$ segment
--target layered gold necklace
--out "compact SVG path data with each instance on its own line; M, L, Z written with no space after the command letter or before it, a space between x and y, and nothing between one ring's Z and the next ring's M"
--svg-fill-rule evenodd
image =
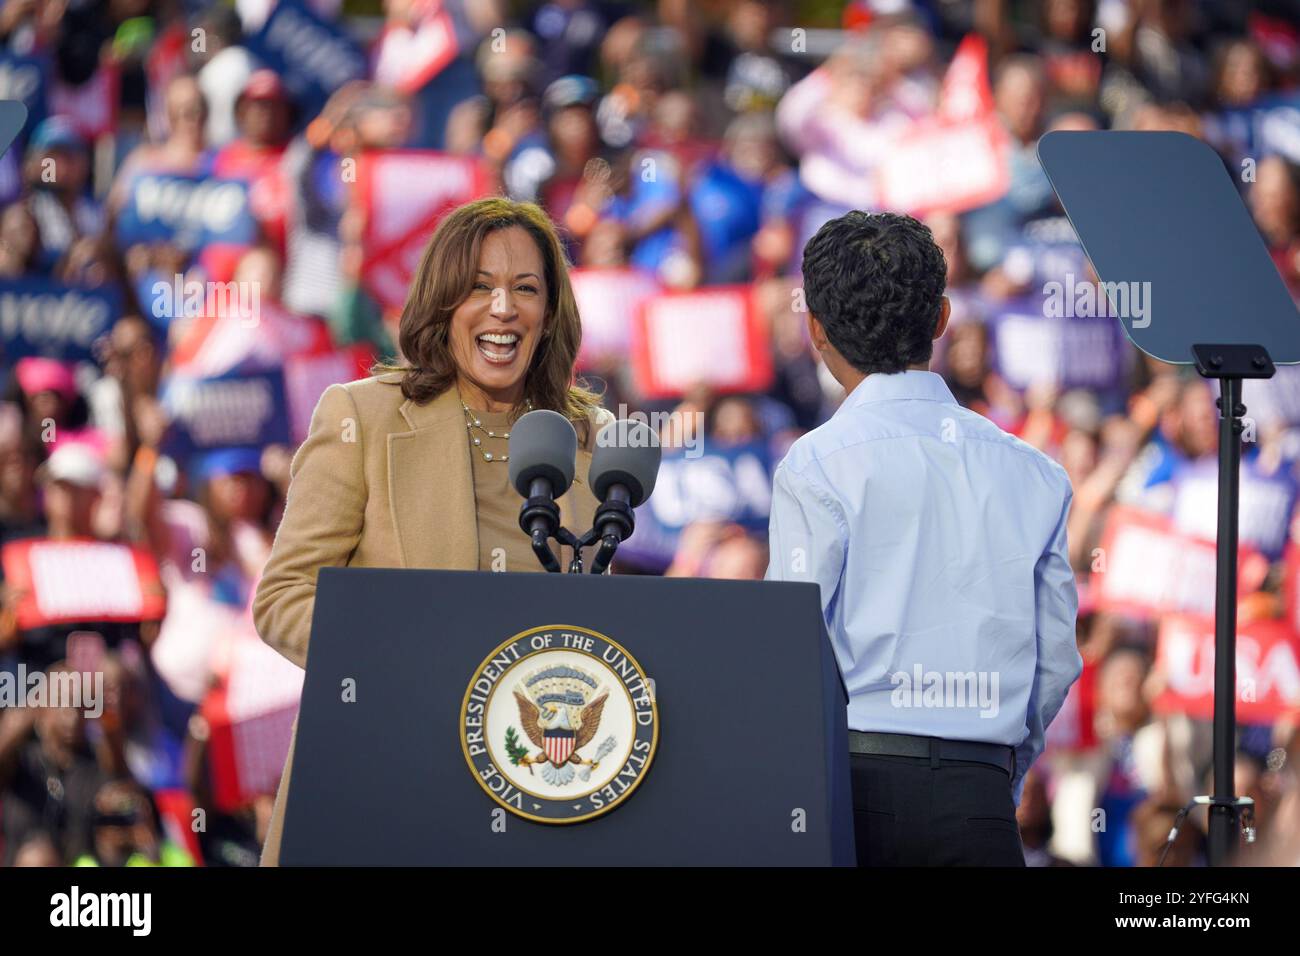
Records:
M466 417L466 424L472 447L478 450L485 462L509 462L509 453L497 455L484 449L483 444L484 438L510 440L510 431L503 432L499 435L493 431L486 428L474 412L462 399L461 404ZM526 400L526 411L533 411L531 400ZM482 435L475 435L476 429Z

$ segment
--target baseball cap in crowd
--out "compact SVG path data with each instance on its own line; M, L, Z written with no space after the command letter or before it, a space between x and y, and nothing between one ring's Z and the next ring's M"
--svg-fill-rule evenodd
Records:
M595 81L589 77L578 74L569 74L553 81L545 90L542 103L544 111L548 116L566 107L577 105L591 106L599 97L599 89Z
M41 152L57 149L76 149L83 150L87 147L85 139L72 121L67 116L55 115L42 120L34 129L29 140L29 150Z
M99 489L105 474L105 467L102 455L87 443L70 441L59 444L37 471L37 479L43 484L55 482L65 482L81 488Z
M77 395L77 387L71 366L66 363L43 357L25 357L15 362L15 374L20 388L28 398L46 391L58 392L65 400L72 400Z
M254 71L250 75L238 97L239 102L246 99L261 100L287 100L287 95L283 84L278 74L274 70L262 68Z
M217 477L246 473L261 474L261 449L246 447L230 447L209 451L196 456L192 464L192 475L198 482L205 482Z

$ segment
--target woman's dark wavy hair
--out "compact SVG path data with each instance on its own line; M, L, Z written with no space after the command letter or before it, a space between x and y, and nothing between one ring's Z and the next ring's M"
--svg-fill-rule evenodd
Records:
M534 408L556 410L575 422L586 422L599 403L599 396L575 383L574 368L581 339L581 320L569 277L570 264L552 221L538 205L499 197L488 197L466 203L443 216L426 247L408 293L399 324L399 346L406 365L377 364L371 374L396 371L406 372L400 386L405 397L422 405L456 385L457 367L450 348L449 329L453 312L472 294L484 238L496 231L518 225L532 235L543 261L547 300L543 331L525 376L524 393L511 415L518 418L530 400Z
M946 262L928 227L910 216L888 213L870 214L854 210L823 225L805 247L802 263L805 298L809 311L820 321L832 346L856 369L866 374L900 372L912 365L929 361L946 283Z

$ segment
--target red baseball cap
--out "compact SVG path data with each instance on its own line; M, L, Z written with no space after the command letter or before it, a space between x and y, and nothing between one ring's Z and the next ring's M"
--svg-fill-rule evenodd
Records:
M258 69L250 75L239 96L241 100L246 98L262 100L287 99L285 89L279 75L272 69Z

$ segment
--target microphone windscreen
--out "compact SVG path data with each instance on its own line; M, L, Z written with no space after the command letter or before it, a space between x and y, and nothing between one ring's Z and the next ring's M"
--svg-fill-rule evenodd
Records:
M553 498L559 498L567 491L573 481L578 438L572 424L562 415L552 410L535 410L520 417L510 430L509 449L509 476L511 483L521 496L529 498L531 483L538 478L545 478L551 482Z
M589 472L589 484L598 501L604 501L612 484L622 484L628 488L632 507L638 506L650 496L654 488L662 454L657 434L644 423L627 420L618 420L608 424L598 433Z

